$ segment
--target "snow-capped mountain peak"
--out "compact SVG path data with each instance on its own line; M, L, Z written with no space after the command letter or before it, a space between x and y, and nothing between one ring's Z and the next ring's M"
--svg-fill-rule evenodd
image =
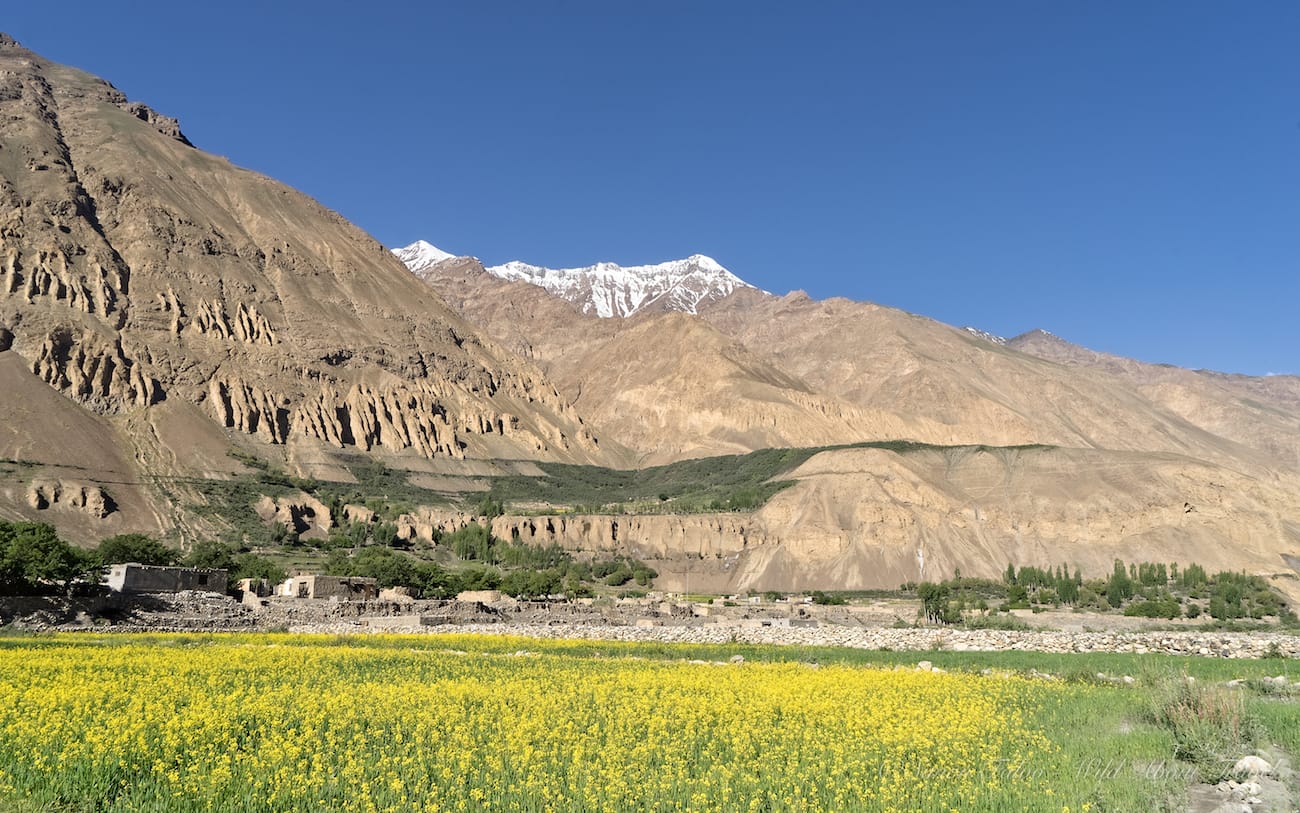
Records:
M418 272L441 261L456 257L423 240L417 241L400 249L393 249L393 253L413 272Z
M541 287L579 306L583 312L605 317L626 317L646 309L657 308L695 313L700 305L724 297L738 288L750 286L711 258L697 254L684 259L656 264L624 267L612 262L600 262L587 267L552 269L515 261L487 268L488 272L504 279L524 281Z
M986 331L972 326L967 326L963 329L971 335L975 337L999 346L1006 345L1008 341L1006 338Z
M522 281L538 286L578 306L583 312L603 317L626 317L647 309L675 310L694 314L702 304L723 298L736 289L753 287L733 274L711 257L696 253L686 258L655 264L624 267L612 262L599 262L587 267L552 269L516 260L485 269L501 279ZM414 273L452 256L421 240L393 251Z

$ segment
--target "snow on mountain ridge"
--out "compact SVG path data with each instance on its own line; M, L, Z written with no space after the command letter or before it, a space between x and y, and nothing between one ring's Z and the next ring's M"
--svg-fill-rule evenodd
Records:
M551 269L517 261L487 268L488 272L504 279L525 281L544 288L556 295L578 305L586 313L594 313L603 318L630 316L659 302L668 308L694 314L701 303L721 298L738 288L753 287L734 275L710 257L697 254L687 258L656 264L624 267L612 262L601 262L582 268Z
M540 287L578 306L585 313L593 313L603 318L625 317L654 306L695 314L702 303L721 299L736 289L753 287L733 274L711 257L696 253L687 258L655 264L624 267L612 262L599 262L587 267L552 269L515 260L485 269L501 279L523 281ZM423 240L393 251L414 273L451 257Z

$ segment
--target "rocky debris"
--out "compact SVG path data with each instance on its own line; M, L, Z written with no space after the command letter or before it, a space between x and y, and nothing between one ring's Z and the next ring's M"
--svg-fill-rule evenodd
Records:
M116 503L101 487L60 480L41 480L33 480L29 485L26 498L28 506L37 510L46 510L57 507L77 509L97 519L104 519L116 510Z
M1196 656L1203 647L1212 653L1207 657L1260 658L1275 648L1291 658L1300 657L1300 637L1284 633L1174 632L1084 632L972 630L846 626L824 623L814 627L759 623L764 619L740 617L751 613L747 608L735 608L736 618L695 616L690 604L630 599L611 602L580 600L569 602L522 601L506 598L490 603L475 601L417 600L398 597L379 601L342 601L274 598L265 602L256 615L242 614L246 629L292 627L301 631L332 632L358 631L359 619L369 616L416 615L447 618L466 632L506 634L544 638L653 641L669 643L739 643L811 646L832 646L891 651L999 651L1159 653ZM217 620L226 618L221 607L239 602L219 596ZM1109 679L1128 686L1137 682L1128 675ZM166 625L166 612L150 617ZM647 626L637 622L647 619L661 622Z
M159 132L188 146L193 147L192 143L188 140L181 130L177 119L163 115L144 104L139 102L126 102L119 105L123 110L150 125Z
M1190 789L1187 813L1278 813L1296 810L1289 755L1276 748L1271 748L1258 754L1242 757L1234 766L1231 777L1214 785L1198 784Z

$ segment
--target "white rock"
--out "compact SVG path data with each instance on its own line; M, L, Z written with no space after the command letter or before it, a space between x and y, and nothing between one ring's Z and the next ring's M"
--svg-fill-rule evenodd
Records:
M1273 766L1265 760L1257 756L1245 756L1237 761L1234 766L1233 772L1239 775L1245 775L1253 777L1271 774L1273 770Z
M917 663L917 669L924 671L933 671L933 663L927 660L924 660Z

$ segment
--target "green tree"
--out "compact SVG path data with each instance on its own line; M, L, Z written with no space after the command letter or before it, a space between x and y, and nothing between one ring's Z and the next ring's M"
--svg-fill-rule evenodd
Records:
M502 501L485 495L475 508L476 515L484 517L490 520L497 517L504 515L504 505Z
M1124 601L1132 597L1134 592L1133 582L1135 581L1136 569L1131 567L1132 575L1125 570L1124 563L1116 558L1111 578L1108 580L1105 591L1107 600L1111 607L1118 608L1122 605Z
M101 563L105 565L134 562L139 564L164 566L177 564L181 558L181 553L144 534L132 533L113 535L100 542L96 552Z
M25 522L11 523L0 520L0 593L31 593L48 592L57 587L70 592L73 583L86 578L98 568L95 558L75 549L59 538L54 528L49 524Z
M287 575L284 569L280 567L268 558L252 553L242 553L233 557L233 566L228 577L233 581L246 578L263 579L273 584L283 582Z
M949 624L955 623L961 620L960 609L951 602L951 592L949 586L945 583L936 584L928 582L922 582L917 587L917 592L922 602L922 610L926 619L934 623Z
M496 540L491 535L487 528L475 522L472 522L448 536L444 539L451 547L456 556L463 560L472 560L493 563L498 559L495 554L494 547Z
M216 540L200 540L193 545L189 554L184 559L182 563L189 567L233 571L235 567L234 550L231 546Z

